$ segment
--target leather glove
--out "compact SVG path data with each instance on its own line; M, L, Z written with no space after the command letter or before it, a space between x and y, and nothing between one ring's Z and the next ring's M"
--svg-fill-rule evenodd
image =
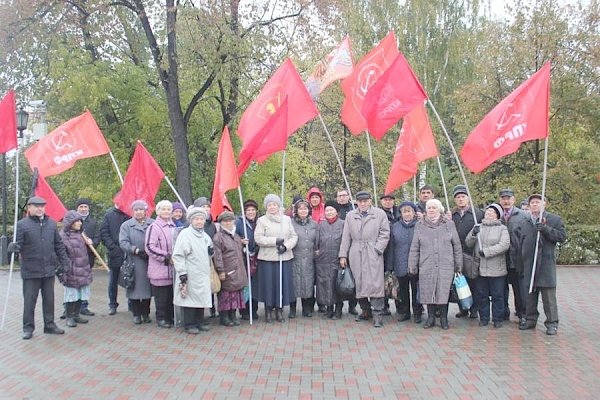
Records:
M208 253L209 257L212 257L214 254L214 250L213 246L209 246L208 249Z
M180 282L180 283L185 284L187 283L188 279L188 278L187 274L183 274L179 276Z
M535 225L536 230L540 232L546 232L547 228L547 226L546 224L541 222L537 222Z
M483 258L485 258L485 254L484 254L483 250L479 250L479 256Z
M475 225L472 230L472 236L477 236L479 234L481 227L480 225Z
M279 247L279 246L284 244L284 239L282 238L277 238L276 241L276 246Z
M286 252L287 251L287 247L284 245L282 244L277 246L277 251L279 255L280 253L280 255Z
M63 266L58 266L55 271L55 275L61 284L64 284L66 281L66 274L65 270Z
M12 242L8 244L7 249L8 253L19 253L21 249L20 245L16 242Z
M171 256L172 255L168 254L164 257L164 262L165 266L169 266L171 263Z

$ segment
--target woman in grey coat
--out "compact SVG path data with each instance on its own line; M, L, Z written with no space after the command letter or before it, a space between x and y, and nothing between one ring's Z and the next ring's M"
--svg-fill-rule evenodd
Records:
M127 297L130 301L134 324L149 323L152 321L149 316L150 312L151 290L151 285L148 276L148 256L145 251L145 240L146 230L155 221L147 216L147 203L143 200L135 200L132 204L133 218L124 222L121 226L119 236L119 242L121 249L125 252L126 256L134 265L134 284L133 288L127 289Z
M447 316L449 295L454 273L462 271L462 249L459 237L453 222L444 215L444 208L438 199L429 199L426 204L426 214L416 226L409 254L408 269L411 275L419 274L419 295L420 303L427 305L428 318L424 325L426 329L435 325L435 309L440 310L440 324L443 330L449 328Z
M293 274L295 294L290 304L289 319L296 318L296 299L300 296L302 304L302 313L303 317L312 317L312 313L314 306L315 264L314 244L316 235L317 224L311 217L311 208L309 202L303 199L299 199L293 206L293 214L292 225L298 237L298 241L293 250Z
M475 225L465 239L466 246L470 248L475 247L475 252L480 258L479 278L476 280L478 301L476 302L479 306L478 312L480 320L479 326L487 326L490 318L490 295L492 299L492 316L494 327L498 328L502 327L505 303L504 298L504 290L507 275L506 254L510 247L510 237L507 227L501 223L500 217L504 214L501 206L494 203L487 207L481 225Z

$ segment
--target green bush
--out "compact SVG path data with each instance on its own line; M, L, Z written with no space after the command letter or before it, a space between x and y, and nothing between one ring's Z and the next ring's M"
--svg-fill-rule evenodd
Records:
M567 240L559 246L558 260L558 264L569 265L588 265L600 263L600 226L596 225L573 225L567 227Z

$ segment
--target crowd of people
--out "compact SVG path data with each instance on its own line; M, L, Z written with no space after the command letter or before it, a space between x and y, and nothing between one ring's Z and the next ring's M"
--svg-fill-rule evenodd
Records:
M19 254L24 289L23 339L31 339L35 328L34 313L38 295L42 293L44 333L64 334L54 321L54 285L56 276L64 288L64 317L69 328L88 322L83 316L94 316L89 305L95 247L104 244L109 268L108 315L117 314L119 273L124 263L132 267L134 284L125 291L134 324L151 323L150 306L154 297L156 326L171 329L177 322L175 308L180 308L184 331L193 335L208 330L205 308L226 328L240 326L239 317L273 323L296 318L299 298L302 318L312 318L317 305L318 314L333 321L342 318L344 301L348 301L348 311L358 321L371 321L375 328L383 326L385 315L391 315L390 301L394 299L398 322L411 321L428 329L437 325L448 330L448 307L454 275L464 273L473 296L473 305L468 309L459 308L456 318L478 319L480 328L492 323L498 329L510 318L509 287L513 289L514 309L521 330L535 329L538 319L538 298L541 293L547 334L556 335L559 321L556 297L556 245L566 239L565 226L558 215L547 212L548 201L535 193L517 207L512 189L501 189L497 203L488 204L483 210L474 207L465 185L453 187L454 208L446 210L428 184L419 190L419 202L403 201L398 205L392 193L381 196L377 207L369 191L358 191L353 204L346 189L339 190L334 200L328 200L316 186L304 196L296 196L288 211L275 193L264 196L262 216L256 200L245 200L243 214L236 217L230 210L213 217L209 198L199 197L189 209L179 203L161 199L156 206L156 219L151 219L145 200L135 200L127 214L115 207L108 211L99 225L90 214L90 200L78 199L75 210L67 211L59 231L56 222L45 215L45 199L35 196L27 201L27 216L17 223L17 240L9 245L9 251ZM339 270L351 270L356 296L342 297L336 289ZM385 289L387 279L397 283L393 297ZM263 306L263 316L258 313L260 302Z

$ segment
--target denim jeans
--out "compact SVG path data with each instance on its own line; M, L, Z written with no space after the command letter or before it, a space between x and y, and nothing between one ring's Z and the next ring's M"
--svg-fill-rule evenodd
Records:
M481 276L476 280L477 284L477 294L479 298L478 304L480 320L486 322L490 320L490 302L489 298L491 295L492 311L492 320L495 322L499 322L503 321L504 315L505 300L504 295L504 289L506 280L506 276L496 277L483 277Z

